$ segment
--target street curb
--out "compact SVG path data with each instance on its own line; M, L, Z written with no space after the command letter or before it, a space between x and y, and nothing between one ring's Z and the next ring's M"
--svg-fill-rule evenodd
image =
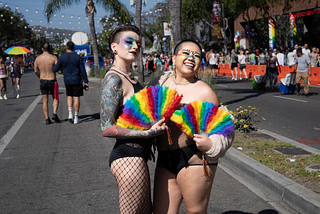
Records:
M288 138L272 132L262 129L258 129L258 131L271 136L279 140L284 142L289 143L295 146L303 149L313 154L317 154L320 155L320 150L303 144Z
M241 171L244 174L252 178L259 183L274 192L276 196L280 198L284 202L301 213L316 214L320 213L320 196L310 190L295 182L278 173L262 164L231 147L227 152L223 160L227 162L227 163Z

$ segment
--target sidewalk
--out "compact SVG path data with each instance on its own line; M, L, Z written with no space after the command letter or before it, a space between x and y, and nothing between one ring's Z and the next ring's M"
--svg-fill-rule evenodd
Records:
M244 174L250 177L271 191L284 202L301 213L316 214L320 213L320 196L317 194L297 183L289 179L269 168L247 156L242 153L231 147L228 151L223 159L220 160L223 162L227 162L231 166L235 168ZM266 130L258 130L261 132L269 135L281 141L292 144L314 154L320 154L320 150L310 147L300 143L277 134L271 132Z

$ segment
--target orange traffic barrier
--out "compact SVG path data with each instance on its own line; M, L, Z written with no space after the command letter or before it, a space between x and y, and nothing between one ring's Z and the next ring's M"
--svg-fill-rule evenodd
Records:
M266 69L267 71L266 65L247 65L246 67L246 71L249 78L253 78L256 75L261 75L266 74ZM320 67L314 67L310 69L312 74L309 78L310 85L314 85L319 86L320 82ZM278 77L278 81L282 80L280 79L286 77L286 75L292 73L294 70L294 66L288 67L290 66L280 66L280 71ZM224 64L219 64L219 74L222 76L232 76L231 73L231 69L228 64L222 65ZM238 75L240 70L238 65Z

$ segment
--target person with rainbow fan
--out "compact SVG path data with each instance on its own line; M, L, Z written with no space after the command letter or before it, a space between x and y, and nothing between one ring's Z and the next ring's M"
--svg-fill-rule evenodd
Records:
M223 157L225 153L230 147L234 139L233 118L224 106L219 107L219 99L213 90L205 83L197 78L196 74L200 68L201 64L201 46L193 40L184 40L177 44L174 50L173 63L175 66L175 70L156 78L150 82L149 86L162 85L176 90L178 94L183 95L181 102L178 109L166 124L171 132L172 145L168 141L168 133L161 135L156 138L156 145L159 151L155 173L153 214L173 213L179 213L179 209L183 199L188 213L206 213L210 197L212 185L217 167L218 159Z
M116 138L116 142L109 159L109 165L112 173L115 177L118 185L120 213L129 213L152 214L152 208L149 171L147 163L150 156L152 143L154 141L151 138L156 136L165 132L165 126L162 126L165 119L161 119L155 123L147 130L139 130L123 128L115 124L117 120L124 111L124 105L129 101L131 96L144 88L139 83L135 78L130 75L130 65L137 60L140 53L140 30L135 26L121 26L116 29L110 34L109 41L109 47L114 56L114 63L104 78L102 85L101 92L100 111L101 129L103 132L103 136L108 137Z

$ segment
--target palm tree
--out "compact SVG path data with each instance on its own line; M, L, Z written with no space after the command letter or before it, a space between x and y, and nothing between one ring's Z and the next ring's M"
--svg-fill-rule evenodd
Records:
M140 30L142 34L141 21L141 14L142 4L142 0L136 0L136 25ZM142 61L142 51L139 56L137 64L138 66L138 79L140 83L140 84L144 85L144 69ZM141 38L142 40L142 36L141 34Z
M89 18L89 23L91 36L94 61L95 76L98 77L100 76L100 70L98 52L98 47L97 40L94 23L94 14L96 11L93 1L94 0L87 0L85 11ZM118 0L96 0L96 3L102 6L105 10L117 15L118 16L120 20L125 20L127 16L131 16L129 12L123 4ZM59 11L64 8L72 6L72 4L77 3L81 0L48 0L45 6L45 12L47 15L47 21L49 22L52 16L55 12Z
M173 44L173 48L181 39L181 10L182 0L169 0L169 4L171 20L172 28Z

